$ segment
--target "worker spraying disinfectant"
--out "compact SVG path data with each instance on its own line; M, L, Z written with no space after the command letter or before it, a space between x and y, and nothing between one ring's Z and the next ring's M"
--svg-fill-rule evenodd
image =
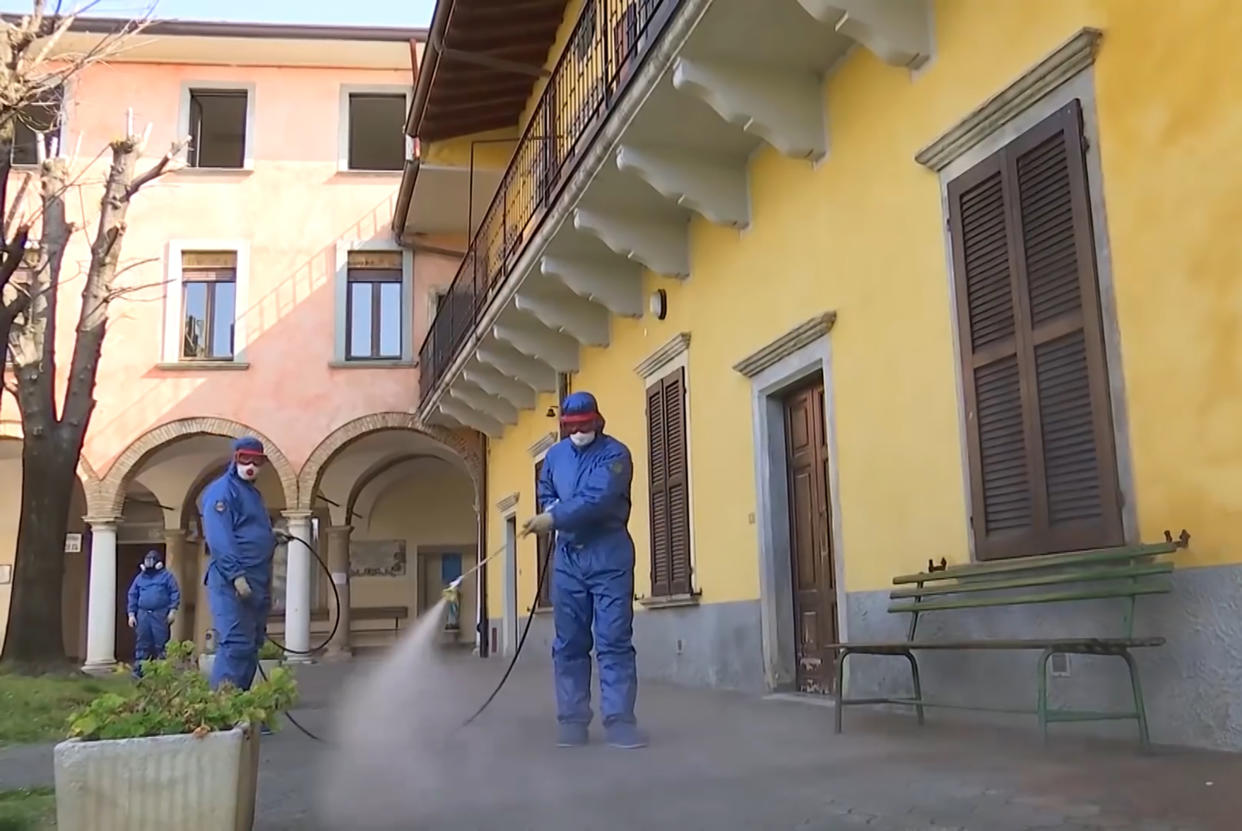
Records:
M605 424L594 396L584 391L568 395L561 409L561 424L566 437L547 452L537 485L536 501L541 512L524 524L522 534L557 532L551 588L555 633L553 652L557 714L557 745L568 747L586 744L593 715L590 704L591 680L591 651L593 640L600 674L600 705L607 743L616 747L635 748L646 745L646 738L638 728L635 713L637 690L636 658L632 638L635 550L627 527L631 509L632 457L626 445L603 431Z
M553 557L537 577L540 586L550 578L555 630L553 653L558 746L586 745L591 721L591 651L595 648L600 669L601 711L606 741L615 747L636 748L647 744L636 720L637 674L632 635L634 544L627 531L633 463L627 446L604 432L604 420L592 395L576 392L564 401L560 415L566 438L549 450L537 488L538 513L523 525L522 534L555 532L557 540ZM463 674L435 645L448 606L465 579L505 551L502 547L449 584L439 605L427 612L383 659L354 677L338 704L332 732L333 752L325 757L316 790L319 813L331 826L357 829L408 827L416 820L436 824L424 807L432 795L457 787L483 759L511 743L523 747L529 738L520 724L502 718L481 731L461 730L471 692L462 688ZM534 618L533 603L515 653L499 683L465 723L472 723L494 699L513 670ZM560 783L547 783L530 770L530 787L560 793Z

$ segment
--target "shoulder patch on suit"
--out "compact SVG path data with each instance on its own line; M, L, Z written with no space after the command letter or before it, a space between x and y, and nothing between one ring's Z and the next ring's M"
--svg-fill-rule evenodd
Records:
M624 470L624 466L623 462L618 460L611 463L610 468L611 472L615 474L621 474Z
M216 502L214 507L217 512L223 513L226 508L225 502L221 500Z

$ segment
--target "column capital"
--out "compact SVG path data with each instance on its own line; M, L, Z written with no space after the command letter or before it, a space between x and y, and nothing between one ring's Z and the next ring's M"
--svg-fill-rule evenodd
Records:
M166 528L163 533L166 540L170 538L185 538L187 534L186 530L182 528Z
M93 530L97 530L109 528L114 529L119 524L122 518L118 516L84 516L83 521L90 525Z
M335 535L350 535L354 529L352 525L346 524L344 525L333 525L326 528L324 533Z
M281 516L288 521L309 521L313 516L312 512L305 510L290 509L281 511Z

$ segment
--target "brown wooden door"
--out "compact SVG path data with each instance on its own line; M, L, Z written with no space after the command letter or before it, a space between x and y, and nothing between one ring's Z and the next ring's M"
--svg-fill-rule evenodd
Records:
M122 544L117 546L116 619L116 660L123 662L132 662L135 656L136 632L128 626L128 591L132 582L138 574L141 563L148 550L164 551L164 543Z
M829 532L830 523L827 466L828 459L824 410L824 385L821 377L788 395L784 402L789 499L791 564L793 577L798 689L803 692L831 693L834 681L833 666L835 651L825 647L837 641L837 604L834 567Z

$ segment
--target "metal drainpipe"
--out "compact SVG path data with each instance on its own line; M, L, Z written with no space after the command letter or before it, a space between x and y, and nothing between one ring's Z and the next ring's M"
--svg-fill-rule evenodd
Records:
M478 638L480 658L485 659L489 656L489 628L487 587L488 573L488 565L484 561L478 572L478 587L479 609L476 627ZM487 549L487 439L482 437L483 451L480 455L480 503L478 511L478 557L485 558Z

